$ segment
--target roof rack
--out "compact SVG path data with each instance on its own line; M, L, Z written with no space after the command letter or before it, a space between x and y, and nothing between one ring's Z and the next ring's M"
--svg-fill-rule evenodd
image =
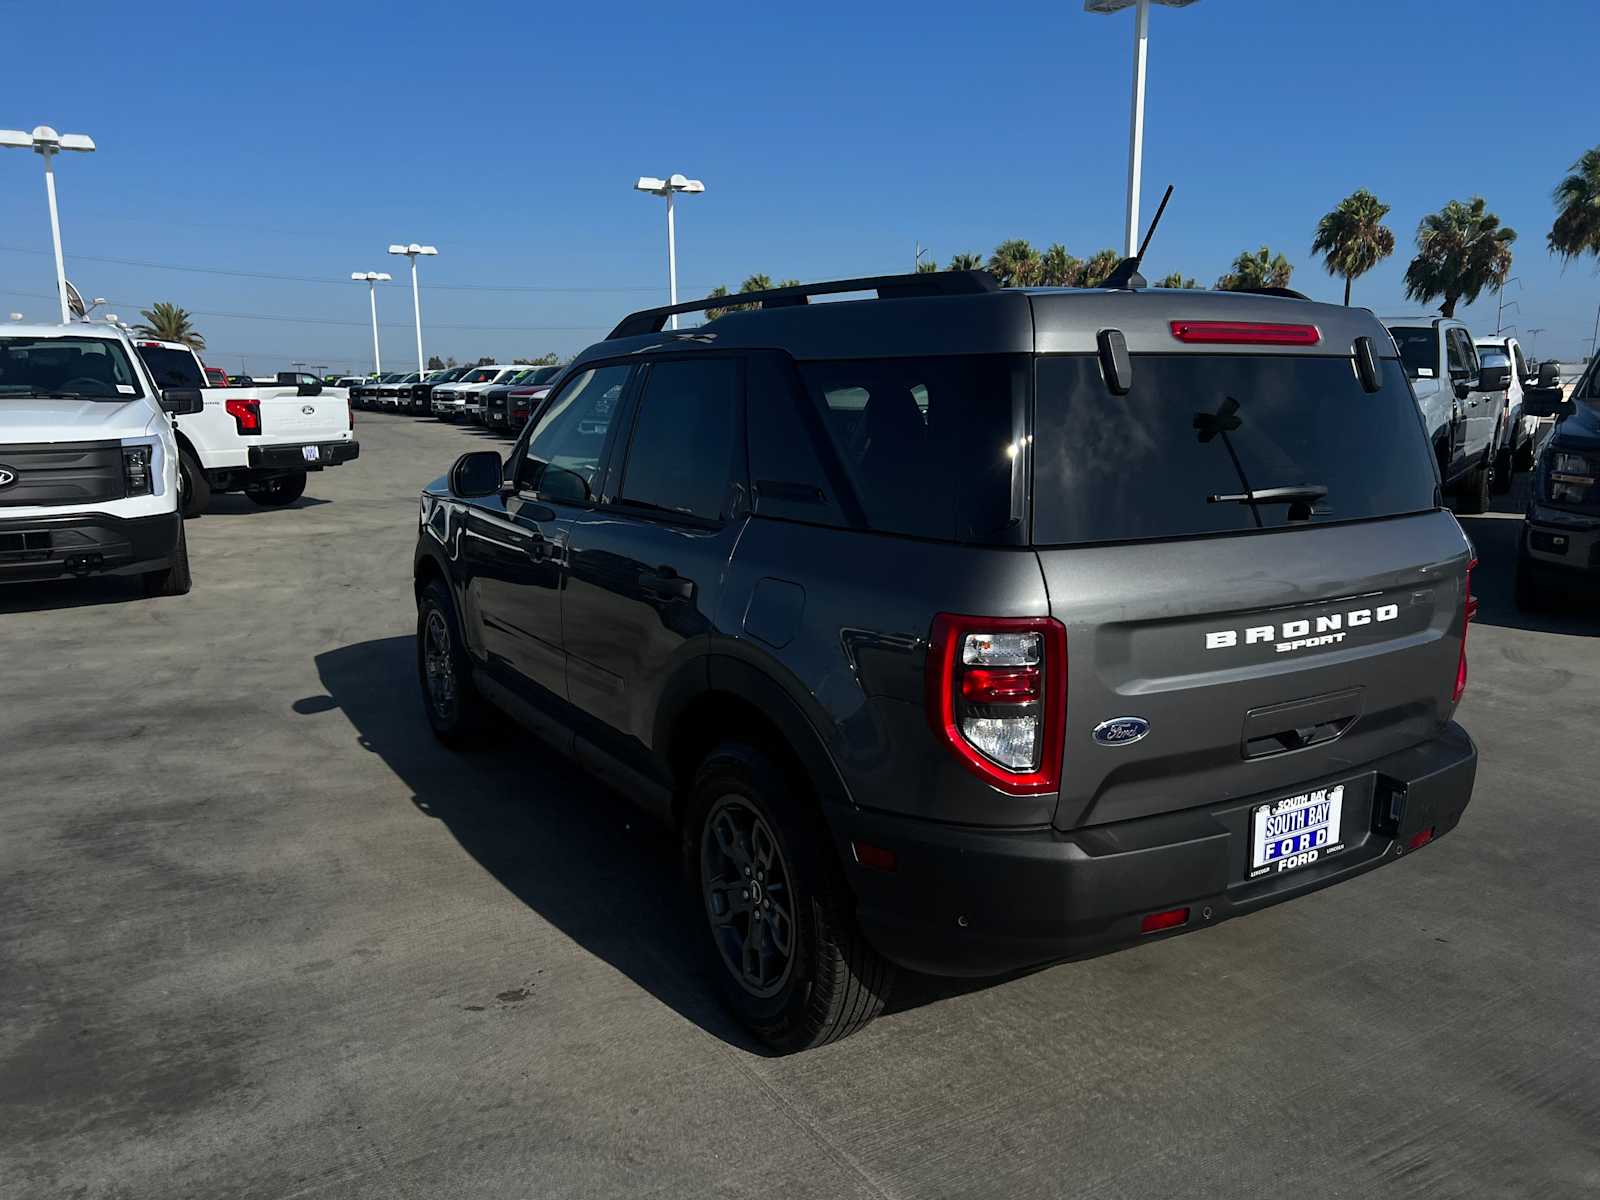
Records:
M919 273L837 280L714 297L634 312L622 320L608 335L609 340L660 332L671 315L754 304L764 309L807 305L811 296L875 290L878 299L919 298L939 296L974 295L999 291L999 284L987 271L969 270Z

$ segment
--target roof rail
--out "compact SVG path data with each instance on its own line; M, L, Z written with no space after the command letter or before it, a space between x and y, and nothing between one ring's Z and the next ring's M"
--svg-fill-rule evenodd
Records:
M999 290L999 285L987 271L969 270L919 273L837 280L714 297L634 312L625 318L611 331L606 341L660 332L671 315L753 304L765 309L807 305L811 296L874 290L879 299L912 298L959 295L975 295Z
M1311 298L1300 292L1285 287L1261 286L1259 287L1241 287L1221 290L1244 294L1253 294L1307 301Z

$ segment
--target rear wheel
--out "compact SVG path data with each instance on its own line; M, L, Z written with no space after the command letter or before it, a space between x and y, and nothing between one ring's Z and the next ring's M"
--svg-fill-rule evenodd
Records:
M167 568L143 574L142 581L146 596L157 597L185 595L191 590L192 582L184 526L180 516L177 538L172 561Z
M296 500L303 494L307 481L307 472L299 472L290 475L280 476L263 483L251 485L245 488L246 495L258 505L271 507L288 505Z
M416 636L418 677L426 716L437 740L454 749L468 748L480 741L488 730L491 712L471 679L471 664L466 655L449 590L441 580L434 579L424 588L418 600L417 632Z
M1456 496L1455 510L1459 513L1472 515L1484 513L1490 505L1491 467L1489 462L1484 462L1472 470L1460 486Z
M179 447L179 465L182 489L182 514L186 517L198 516L206 510L210 503L211 490L202 468L197 459L187 448Z
M768 1046L784 1054L841 1039L865 1026L881 1011L892 985L895 969L865 941L854 920L852 898L818 814L793 790L788 774L772 757L751 744L725 743L704 760L694 778L684 830L686 858L702 902L717 978L734 1015Z

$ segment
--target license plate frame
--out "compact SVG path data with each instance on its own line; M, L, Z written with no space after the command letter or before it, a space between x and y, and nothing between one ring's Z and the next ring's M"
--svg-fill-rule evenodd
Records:
M1342 832L1344 800L1349 789L1342 783L1307 790L1253 807L1249 816L1250 853L1247 863L1247 878L1256 879L1269 874L1280 874L1305 868L1343 849Z

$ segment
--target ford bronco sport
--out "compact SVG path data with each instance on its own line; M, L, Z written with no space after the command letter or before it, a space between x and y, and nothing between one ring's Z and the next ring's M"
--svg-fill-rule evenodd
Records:
M705 310L713 300L635 313L572 363L510 453L470 452L423 492L414 567L419 678L428 721L448 746L473 741L494 705L554 742L679 828L714 970L736 1014L773 1048L795 1050L849 1034L881 1010L896 966L944 975L992 975L1199 929L1364 873L1451 830L1471 796L1477 750L1453 717L1465 684L1471 546L1442 501L1437 466L1395 344L1368 312L1273 296L1148 289L999 289L986 273L951 272L816 284L739 297L751 307L681 331L662 331L670 313ZM877 298L811 301L853 291Z

